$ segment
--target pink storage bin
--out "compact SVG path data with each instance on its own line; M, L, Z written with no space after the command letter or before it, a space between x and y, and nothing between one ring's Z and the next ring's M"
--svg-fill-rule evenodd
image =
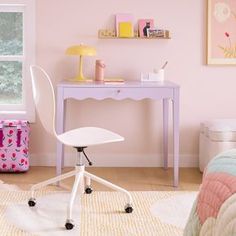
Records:
M29 155L28 151L29 143L29 130L30 132L29 122L22 120L0 120L0 172L26 172L29 168Z

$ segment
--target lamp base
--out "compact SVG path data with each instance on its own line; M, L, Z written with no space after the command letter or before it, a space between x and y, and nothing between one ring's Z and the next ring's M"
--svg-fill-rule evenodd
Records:
M92 82L93 80L94 79L90 79L82 77L74 77L76 78L68 79L68 80L72 82Z

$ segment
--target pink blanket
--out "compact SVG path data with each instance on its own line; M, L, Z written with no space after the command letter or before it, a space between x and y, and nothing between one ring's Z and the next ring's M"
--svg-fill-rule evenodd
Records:
M184 232L184 236L231 236L236 235L236 149L235 149L218 154L210 163L209 163L204 172L203 181L199 193L195 202L192 208L192 210Z

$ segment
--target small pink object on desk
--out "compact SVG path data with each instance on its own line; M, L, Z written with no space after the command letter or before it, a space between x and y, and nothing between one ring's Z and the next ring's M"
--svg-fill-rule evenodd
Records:
M177 187L179 179L179 85L169 81L157 82L143 82L136 80L130 80L123 83L113 83L87 82L76 83L65 81L60 82L57 86L57 109L56 113L57 121L57 131L59 134L64 132L65 116L65 100L72 99L83 100L89 98L100 100L99 102L106 98L111 98L117 100L122 100L128 98L135 100L139 100L147 98L155 100L162 100L163 104L163 145L164 167L166 170L168 166L168 131L169 109L169 101L172 100L173 114L173 149L174 181L173 186ZM64 151L63 146L59 141L57 144L57 175L61 174L61 169L64 164Z
M104 72L105 64L103 60L96 60L95 73L95 81L103 81L104 79Z

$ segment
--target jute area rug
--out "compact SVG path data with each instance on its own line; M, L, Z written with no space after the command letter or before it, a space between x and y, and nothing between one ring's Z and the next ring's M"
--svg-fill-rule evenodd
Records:
M134 202L134 210L132 214L124 213L125 197L122 193L112 192L94 192L89 195L84 195L80 198L77 198L73 213L73 217L76 225L74 229L70 231L65 230L64 226L66 218L66 210L69 197L69 192L56 191L49 187L36 193L37 201L37 205L33 208L29 208L27 202L30 195L30 191L23 191L13 187L5 185L4 190L0 185L0 236L7 236L35 235L48 236L78 235L85 236L153 236L175 236L182 235L192 205L197 193L195 192L167 192L163 191L159 192L131 192Z

